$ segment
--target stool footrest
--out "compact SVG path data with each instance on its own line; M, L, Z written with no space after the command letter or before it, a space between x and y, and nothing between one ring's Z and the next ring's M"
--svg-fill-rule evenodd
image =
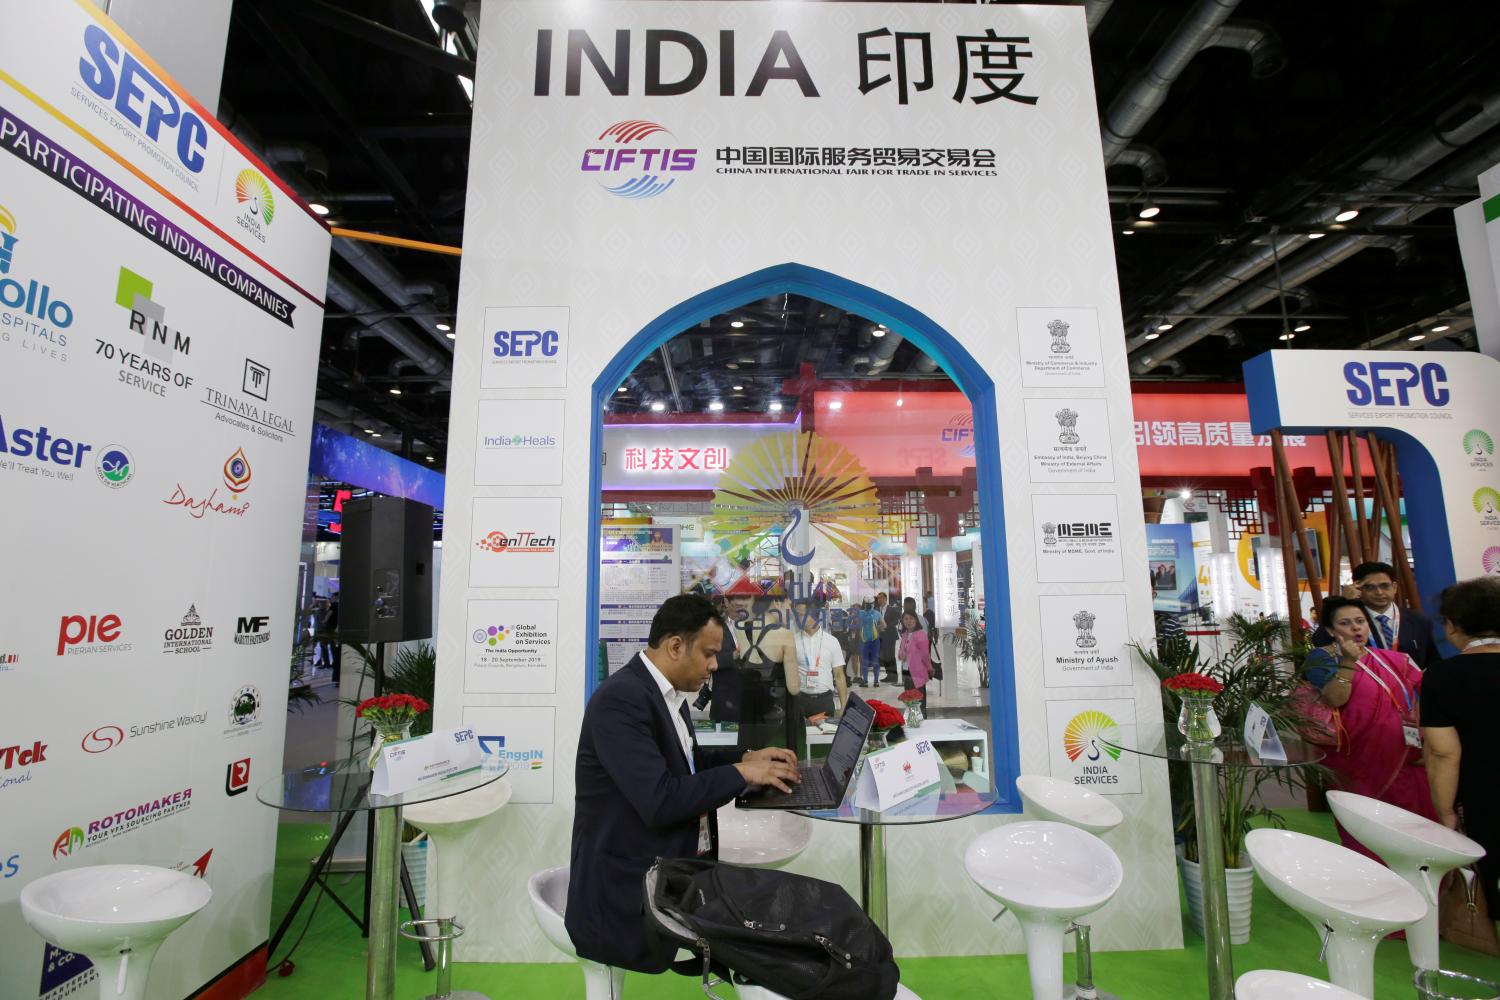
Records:
M465 934L463 926L454 918L428 918L404 921L398 926L398 934L408 939L421 942L437 943L453 941ZM420 933L415 929L425 925L436 925L437 929L436 933ZM446 931L443 925L447 925Z

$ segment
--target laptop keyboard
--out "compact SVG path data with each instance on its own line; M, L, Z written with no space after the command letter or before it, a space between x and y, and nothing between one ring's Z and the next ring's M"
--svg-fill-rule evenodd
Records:
M803 782L795 786L790 793L783 793L773 790L767 794L773 795L778 802L795 804L806 803L820 803L829 798L821 780L816 780L822 771L805 771Z

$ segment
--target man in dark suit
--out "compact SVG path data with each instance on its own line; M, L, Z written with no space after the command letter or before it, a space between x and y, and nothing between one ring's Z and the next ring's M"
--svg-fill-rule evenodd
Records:
M770 786L786 791L799 780L795 753L782 747L751 751L699 748L694 738L687 703L715 668L726 632L710 601L692 593L669 598L654 615L647 647L595 691L586 709L577 753L575 805L566 927L580 957L617 968L659 974L670 964L647 946L643 925L643 876L658 857L717 857L716 810L752 786Z
M1393 649L1407 654L1423 670L1444 659L1436 644L1431 620L1418 610L1399 607L1395 568L1384 562L1365 562L1353 568L1352 575L1360 600L1367 612L1371 627L1370 644L1378 648ZM1328 645L1334 640L1321 626L1311 639L1314 645Z

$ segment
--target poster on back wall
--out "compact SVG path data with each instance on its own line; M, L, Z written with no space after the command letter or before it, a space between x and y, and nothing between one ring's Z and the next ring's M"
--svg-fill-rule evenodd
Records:
M925 384L950 389L869 400L826 371L797 404L754 418L816 432L878 480L932 470L957 516L983 510L962 551L933 557L933 584L879 541L869 547L884 590L894 577L917 595L945 589L947 621L966 592L986 612L993 812L1020 812L1014 776L1050 768L1047 676L1088 705L1155 701L1155 680L1118 647L1152 630L1139 485L1109 211L1085 19L1080 7L910 3L586 2L517 1L487 8L480 35L445 507L445 544L435 713L440 724L487 719L508 750L526 718L546 714L550 730L522 733L526 753L549 739L546 794L506 807L506 862L477 873L455 901L470 932L457 946L460 960L548 961L554 953L526 911L526 875L568 861L578 738L588 697L645 639L657 603L684 583L667 556L626 548L601 529L621 491L720 490L726 472L757 492L791 468L749 461L756 439L662 392L662 427L603 419L633 369L677 334L753 304L799 295L871 321L932 359ZM992 915L958 868L917 864L917 859L957 855L974 826L956 823L892 833L891 893L904 907L892 937L899 955L994 954ZM1128 819L1115 840L1128 876L1114 904L1133 918L1099 921L1096 946L1158 948L1179 944L1171 839L1164 767L1110 762ZM555 692L466 689L473 601L556 601ZM540 405L558 399L562 485L502 482L487 470L478 414L493 401ZM811 511L805 536L781 523L756 539L864 589L863 559L837 558ZM839 830L817 830L798 864L809 873L846 882L855 863ZM553 556L495 552L480 543L507 521L556 540ZM694 550L691 582L734 583ZM501 509L539 503L553 496L546 526ZM1095 613L1095 647L1079 647L1079 612ZM753 568L760 586L775 585L779 569ZM1142 739L1159 739L1155 715L1142 724ZM694 358L706 370L739 359Z
M37 878L85 866L132 862L171 867L206 881L214 892L209 907L169 937L150 969L152 996L188 997L219 976L242 996L264 973L277 814L246 793L280 773L303 502L330 236L298 200L91 3L28 5L24 28L0 33L0 524L8 571L0 583L0 875L0 993L20 998L74 996L97 976L86 959L48 946L21 921L17 893Z

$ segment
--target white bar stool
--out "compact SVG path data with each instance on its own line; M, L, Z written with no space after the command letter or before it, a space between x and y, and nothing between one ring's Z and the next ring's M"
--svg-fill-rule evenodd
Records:
M623 994L624 970L606 966L579 957L565 926L565 916L569 882L569 867L562 866L535 873L528 882L528 893L535 919L546 937L558 950L579 963L584 975L586 1000L618 1000Z
M1359 996L1373 999L1375 947L1385 935L1418 922L1428 907L1420 893L1387 868L1351 850L1325 840L1284 830L1258 829L1247 834L1246 846L1257 874L1274 895L1307 918L1320 933L1332 983Z
M1029 810L1039 818L1076 827L1097 836L1111 831L1125 819L1120 809L1099 794L1050 776L1036 775L1020 775L1017 780L1018 793ZM1117 1000L1112 994L1099 991L1093 981L1090 924L1075 921L1068 929L1075 934L1075 972L1074 995L1079 1000Z
M71 869L37 879L20 890L20 906L24 920L38 934L57 947L84 955L97 968L100 1000L144 1000L150 965L158 949L171 933L209 903L213 890L201 879L170 869L141 865L102 865Z
M1244 974L1236 980L1235 991L1237 1000L1358 1000L1357 995L1325 981L1290 972L1271 970L1256 970Z
M1337 820L1351 836L1380 857L1388 867L1415 888L1427 902L1427 913L1407 930L1407 947L1412 964L1419 969L1439 969L1438 891L1444 875L1451 870L1473 863L1485 855L1485 849L1472 839L1414 813L1375 799L1343 791L1329 791L1326 798Z
M799 855L811 840L812 820L783 810L761 809L741 809L731 803L719 808L717 815L719 838L719 861L743 866L765 868L781 868Z
M1027 821L988 830L970 842L965 855L965 866L971 879L1019 919L1025 938L1033 1000L1055 1000L1063 995L1063 936L1071 923L1105 905L1123 882L1123 870L1116 853L1094 834L1055 822Z

